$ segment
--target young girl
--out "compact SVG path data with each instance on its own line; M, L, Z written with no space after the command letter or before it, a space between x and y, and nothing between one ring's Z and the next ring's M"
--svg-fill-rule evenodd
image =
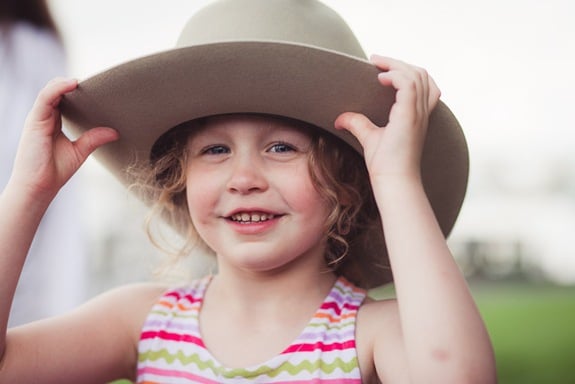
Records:
M238 19L239 29L272 31L270 40L243 36L236 27L230 32L240 40L205 43L202 36L188 46L127 64L84 83L61 79L50 82L40 93L28 117L10 182L0 197L0 300L2 319L0 383L101 383L124 377L142 383L292 382L487 383L496 382L493 353L487 332L463 278L446 245L444 235L451 227L461 201L459 163L466 161L451 143L459 128L450 114L433 117L447 108L439 101L439 89L424 70L390 58L373 56L369 65L345 49L334 49L324 42L342 42L333 32L341 30L354 47L354 40L332 11L313 1L255 0L223 0L205 10L189 24L208 35L207 26L216 25L219 33ZM143 186L149 202L191 242L204 244L217 258L218 273L177 289L153 284L131 285L101 295L69 314L6 331L7 315L20 270L40 219L57 192L97 147L101 160L124 181L130 180L122 167L135 161L125 148L137 150L136 166L149 169ZM367 298L365 289L389 280L384 254L388 255L398 300L377 301ZM60 130L60 108L80 136L72 142ZM183 73L179 64L194 65L210 61L204 72ZM323 40L301 43L292 33L317 36L327 30ZM279 27L292 13L297 16L288 29ZM331 85L344 83L349 92L334 92ZM379 113L375 103L385 112L385 123L377 123ZM190 88L190 78L206 86ZM454 183L441 189L446 180Z

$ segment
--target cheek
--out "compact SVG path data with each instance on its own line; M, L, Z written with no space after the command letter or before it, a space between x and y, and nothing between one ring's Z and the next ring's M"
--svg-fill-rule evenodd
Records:
M187 200L190 213L193 219L194 214L197 210L200 206L201 208L204 204L203 200L202 195L198 193L198 189L199 188L188 185L186 193Z
M327 217L328 205L326 201L316 189L311 179L307 167L302 167L290 178L282 178L285 186L286 193L289 193L289 199L293 208L299 211L312 213L321 217Z
M207 177L201 173L188 170L186 177L187 177L186 186L186 194L190 216L194 225L197 225L197 220L203 216L214 204L212 197L217 195L214 190L215 186L215 181L213 177Z

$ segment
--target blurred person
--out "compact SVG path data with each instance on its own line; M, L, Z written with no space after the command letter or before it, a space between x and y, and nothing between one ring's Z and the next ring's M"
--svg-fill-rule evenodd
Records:
M66 54L55 22L45 0L0 0L0 131L2 138L0 142L0 189L4 189L10 175L24 120L35 99L37 93L49 79L66 74ZM45 216L34 241L17 289L11 312L10 325L21 324L60 313L76 305L83 299L82 276L84 254L77 214L78 197L73 183L66 187ZM42 300L38 300L40 291Z

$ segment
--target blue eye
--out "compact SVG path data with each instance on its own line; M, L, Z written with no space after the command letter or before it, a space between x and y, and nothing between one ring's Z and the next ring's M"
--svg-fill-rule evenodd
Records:
M294 147L288 144L284 143L279 143L272 145L269 150L269 152L278 153L283 153L295 151Z
M226 154L230 152L229 148L225 146L221 145L214 145L208 147L203 150L202 149L202 154L211 155L217 155Z

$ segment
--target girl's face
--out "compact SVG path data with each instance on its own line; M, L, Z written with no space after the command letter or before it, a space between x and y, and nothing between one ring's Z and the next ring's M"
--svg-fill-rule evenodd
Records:
M253 272L269 272L293 265L312 263L319 269L325 270L324 254L325 248L325 222L328 212L327 205L312 184L308 167L308 155L311 148L311 137L288 122L255 116L234 115L209 119L204 127L193 133L188 142L187 195L190 217L197 232L218 257L220 268L230 267Z

